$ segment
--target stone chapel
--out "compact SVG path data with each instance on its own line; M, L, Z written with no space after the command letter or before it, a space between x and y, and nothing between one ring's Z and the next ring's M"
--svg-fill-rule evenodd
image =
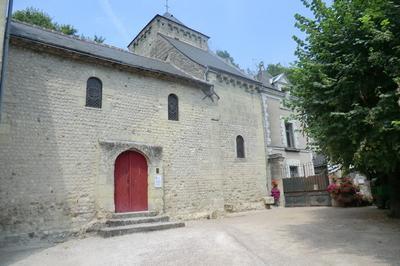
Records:
M3 238L65 234L82 231L115 213L149 211L168 215L175 219L188 219L206 217L222 212L265 208L263 199L267 194L267 164L263 106L260 94L261 83L216 56L208 47L208 36L187 26L167 12L154 17L139 33L128 46L129 51L80 39L16 21L11 21L6 85L3 93L0 132L0 224Z

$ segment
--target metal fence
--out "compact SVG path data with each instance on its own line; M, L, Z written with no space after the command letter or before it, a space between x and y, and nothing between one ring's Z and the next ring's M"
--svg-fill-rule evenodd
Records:
M329 182L328 178L326 174L319 174L321 175L317 175L305 177L299 177L289 178L283 179L284 192L303 192L322 191L326 191L327 188L329 184Z
M306 177L315 175L315 171L314 164L311 162L308 163L295 165L297 164L286 164L282 167L281 172L282 170L282 177L287 178Z

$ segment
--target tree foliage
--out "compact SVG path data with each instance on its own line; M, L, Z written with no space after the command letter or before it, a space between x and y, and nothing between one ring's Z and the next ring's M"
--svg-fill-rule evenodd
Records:
M266 68L267 72L271 74L272 76L276 76L280 74L285 73L288 79L292 82L294 69L294 66L285 66L280 63L276 63L278 64L268 64Z
M73 35L77 33L77 29L72 26L68 24L59 24L53 21L53 19L46 13L38 9L30 7L23 10L18 10L13 13L13 19L24 22L42 27L60 32L61 32L67 35Z
M77 35L78 30L71 25L67 24L61 24L54 22L52 18L46 13L38 9L30 7L23 10L18 10L13 13L13 19L23 22L35 25L52 30L60 32L67 35ZM103 37L94 35L94 38L86 37L82 35L82 39L91 40L102 44L105 40Z
M219 50L217 50L216 53L218 56L226 60L231 64L237 67L238 69L239 67L239 66L235 61L233 57L232 57L228 51L224 50L225 51Z
M341 164L347 168L353 167L370 176L396 178L400 181L400 131L399 122L400 118L399 97L400 73L400 1L378 0L335 0L330 7L321 0L301 1L314 13L313 19L296 14L296 26L307 35L305 39L294 37L298 44L297 52L298 61L294 74L295 85L292 90L292 94L297 97L293 104L299 115L300 120L306 125L306 130L326 155L333 161Z
M272 64L272 63L267 65L266 69L272 76L276 76L282 73L286 73L286 74L291 71L291 69L290 67L286 67L281 64L282 63Z

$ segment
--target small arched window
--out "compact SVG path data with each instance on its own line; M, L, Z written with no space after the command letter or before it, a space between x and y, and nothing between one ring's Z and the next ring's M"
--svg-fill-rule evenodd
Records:
M171 120L178 121L179 119L179 108L178 97L174 94L170 94L168 97L168 119Z
M236 144L237 158L245 158L245 154L244 141L243 137L239 135L239 136L236 137Z
M92 77L87 80L86 97L86 105L87 107L100 108L102 107L102 83L98 78Z

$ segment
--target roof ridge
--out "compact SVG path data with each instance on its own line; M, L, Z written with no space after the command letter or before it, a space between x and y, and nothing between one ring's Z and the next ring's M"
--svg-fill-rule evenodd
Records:
M186 26L185 24L178 19L171 13L167 11L168 12L165 12L162 16L175 22L184 26Z
M256 81L258 81L252 77L251 76L246 74L243 70L236 66L227 62L226 61L211 50L209 50L210 54L211 54L223 62L223 63L228 65L229 66L234 68L239 71L246 76L247 76L252 79Z
M190 80L197 83L209 86L211 85L201 80L195 79L191 76L175 67L173 64L152 58L137 55L131 52L107 45L103 45L83 40L75 37L66 35L53 30L45 29L41 27L27 23L22 23L14 20L11 25L11 34L13 38L19 38L34 42L35 43L47 45L57 48L64 49L79 53L86 56L95 57L99 59L139 69L157 73L161 73L181 78L181 79Z
M18 20L12 19L13 24L14 23L17 23L28 26L45 31L59 35L69 38L92 44L114 49L119 50L125 52L132 53L126 50L119 47L118 47L103 43L99 43L89 39L86 39L82 38L78 35L70 35L54 30L40 26L34 24L26 23L28 22L23 22Z
M177 24L189 30L196 32L196 33L201 35L207 38L208 39L211 37L207 35L186 25L181 23L177 23L177 22L169 18L159 14L156 14L139 32L128 45L128 47L132 45L132 44L141 34L156 18L160 17Z
M173 39L172 38L161 33L158 33L159 35L167 41L171 45L181 53L190 60L204 67L207 67L207 65L203 65L202 63L198 62L182 52L177 46L172 43L169 39ZM189 44L187 45L189 45L195 48L200 49L196 47ZM184 43L186 44L187 43L183 42Z
M212 85L212 83L211 83L206 80L201 79L196 77L182 69L178 67L173 64L169 64L173 67L180 71L181 71L191 77L191 78L196 80L199 81L206 83L210 85Z
M16 20L13 19L12 22L20 24L34 28L52 33L68 38L91 44L108 48L131 55L159 62L173 66L173 65L164 61L160 59L148 57L137 54L125 49L110 45L102 43L98 43L90 40L83 39L78 36L74 35L68 35L61 32L46 28L36 25Z
M240 78L245 78L253 82L260 83L260 82L245 73L240 69L226 62L212 51L212 50L209 49L205 50L185 42L178 39L175 39L161 33L157 33L165 39L173 46L178 50L181 52L183 52L171 42L171 40L175 40L180 42L184 44L204 52L209 54L216 58L225 65L232 68L237 71L242 75L244 75ZM201 65L205 67L209 65L205 65L191 58L190 56L186 55L188 58L196 63ZM229 73L232 75L238 76L240 75L233 73ZM221 71L226 72L226 70L224 71L223 69L215 68ZM213 68L215 67L209 66Z

